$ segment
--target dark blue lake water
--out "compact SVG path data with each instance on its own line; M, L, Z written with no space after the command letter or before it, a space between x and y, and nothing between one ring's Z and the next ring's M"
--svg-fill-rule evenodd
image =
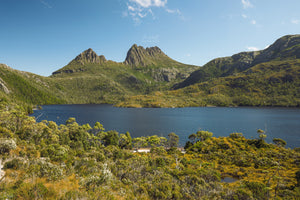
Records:
M199 130L205 130L213 132L215 137L224 136L229 136L230 133L237 132L243 133L246 138L257 138L257 129L262 129L267 131L267 142L272 142L272 138L283 138L287 143L287 147L293 148L300 146L300 109L292 108L263 108L241 107L236 108L220 107L173 108L117 108L110 105L48 105L42 107L42 110L36 110L32 116L36 117L38 121L46 120L50 121L54 121L59 124L64 124L69 117L75 117L78 124L84 124L88 123L92 126L98 121L102 124L106 130L115 130L121 133L130 132L132 137L146 136L151 135L166 136L171 132L176 133L180 138L180 144L184 145L190 134L195 133Z

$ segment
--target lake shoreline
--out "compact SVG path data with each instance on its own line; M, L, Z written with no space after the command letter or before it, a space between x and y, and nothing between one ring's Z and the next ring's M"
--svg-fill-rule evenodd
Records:
M215 106L211 105L203 106L193 106L179 107L181 106L175 107L136 107L130 106L126 107L120 106L114 106L117 104L101 103L77 103L73 104L72 103L68 104L50 104L36 105L32 107L33 111L40 110L42 109L43 106L56 106L63 105L61 106L68 105L106 105L111 106L117 108L149 108L153 109L170 108L287 108L296 109L300 109L300 106L267 106L269 105L263 106L224 106ZM39 108L40 106L41 108Z

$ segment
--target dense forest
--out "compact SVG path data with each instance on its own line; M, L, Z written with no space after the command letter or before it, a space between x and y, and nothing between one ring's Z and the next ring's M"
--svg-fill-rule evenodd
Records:
M1 163L3 170L0 174L0 199L7 199L261 199L300 199L300 148L290 149L285 148L286 142L280 138L273 139L273 145L265 142L266 135L263 130L257 130L257 139L246 139L242 133L232 133L227 137L213 138L213 133L203 130L196 133L191 133L184 148L178 148L178 136L174 133L170 133L167 138L155 136L131 138L130 133L119 133L115 131L105 131L104 127L98 122L93 126L88 124L79 125L74 118L70 118L63 126L51 121L44 121L37 123L33 117L29 117L26 113L27 109L15 104L2 103L0 115L0 143ZM139 152L139 148L150 148L150 153Z

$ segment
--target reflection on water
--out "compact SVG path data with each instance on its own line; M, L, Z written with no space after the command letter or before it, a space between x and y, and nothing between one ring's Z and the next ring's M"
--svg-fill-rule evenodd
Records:
M75 117L79 124L84 124L88 123L92 125L98 121L102 124L106 130L115 130L121 133L129 132L134 137L151 135L166 136L171 132L175 132L180 138L180 143L183 147L190 134L195 133L199 130L207 130L213 132L215 137L224 136L229 136L230 133L237 132L243 133L246 138L257 138L257 129L262 129L267 131L267 142L272 142L272 138L283 138L287 143L287 147L293 148L299 146L300 142L300 109L292 108L260 108L240 107L236 108L220 107L170 108L116 108L109 105L44 105L42 110L38 110L34 112L33 116L37 117L37 121L45 120L54 121L60 124L64 124L69 117Z

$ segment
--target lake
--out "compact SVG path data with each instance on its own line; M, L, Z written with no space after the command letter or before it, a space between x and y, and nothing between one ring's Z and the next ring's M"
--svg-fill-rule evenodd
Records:
M54 121L58 124L64 124L67 119L71 117L75 117L77 122L82 125L88 123L92 126L98 121L102 124L106 130L115 130L121 133L130 132L132 137L146 136L151 135L166 136L171 132L176 133L180 138L180 145L183 146L188 139L189 134L196 133L199 129L213 132L215 137L224 136L229 136L230 133L237 132L243 133L245 137L250 139L258 137L257 129L262 129L267 131L267 142L272 142L272 138L279 138L284 139L287 143L287 147L293 148L300 146L300 109L296 108L274 108L240 107L209 107L175 108L117 108L110 105L48 105L42 106L42 110L35 110L33 115L39 121L45 120Z

